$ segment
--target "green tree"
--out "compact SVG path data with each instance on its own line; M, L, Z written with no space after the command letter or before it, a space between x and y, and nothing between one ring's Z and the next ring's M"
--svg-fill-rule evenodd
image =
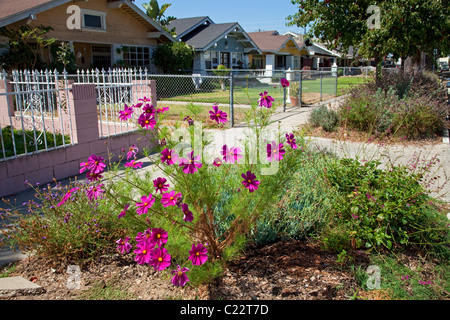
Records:
M51 67L56 69L61 72L65 70L70 73L75 72L77 69L76 63L75 56L71 49L70 44L66 42L61 42L59 45L55 43L51 47L51 51L53 56L55 60Z
M51 45L57 40L54 38L49 38L45 35L53 28L40 25L42 26L33 27L26 25L22 25L17 28L9 27L4 27L0 28L0 35L9 39L9 43L2 46L8 49L0 58L0 63L4 69L25 69L29 68L33 70L40 61L41 49Z
M157 0L152 0L148 3L141 4L146 11L146 14L151 18L160 24L164 29L172 34L173 34L175 30L174 29L170 30L166 29L170 22L176 19L175 17L171 16L165 16L165 11L172 5L170 4L164 4L160 7Z
M172 43L162 44L164 45L159 46L154 50L152 58L154 64L161 69L166 74L179 72L181 70L187 69L191 69L193 64L194 54L194 48L183 42L178 42Z
M351 46L360 48L360 52L369 58L373 58L379 67L383 57L389 54L393 54L395 58L404 58L408 56L417 57L420 51L432 55L434 49L448 53L450 49L449 41L450 27L449 9L450 5L449 0L359 0L355 1L343 0L291 0L292 4L298 5L298 12L287 17L288 25L295 25L299 27L310 27L309 35L317 38L335 47L339 46L346 51ZM374 4L379 10L380 26L373 28L369 28L368 23L375 13L367 9Z

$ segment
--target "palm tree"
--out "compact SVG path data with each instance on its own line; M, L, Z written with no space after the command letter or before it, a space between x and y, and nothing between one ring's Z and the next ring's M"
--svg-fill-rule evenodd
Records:
M157 0L152 0L148 3L141 4L146 10L147 15L154 20L158 22L161 26L165 27L170 24L171 21L176 19L175 17L171 16L165 17L164 14L167 9L172 5L170 4L164 4L160 7Z

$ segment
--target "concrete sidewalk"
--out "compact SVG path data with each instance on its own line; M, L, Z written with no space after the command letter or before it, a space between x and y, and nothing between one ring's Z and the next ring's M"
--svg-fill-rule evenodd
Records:
M374 144L368 144L348 142L344 142L321 138L309 138L310 146L317 149L325 149L334 152L338 155L343 155L352 157L359 156L368 160L381 154L385 157L386 161L390 161L394 160L396 164L405 163L412 158L419 156L423 159L428 160L436 155L440 160L440 166L437 172L438 178L436 183L444 186L440 193L432 194L450 203L450 186L447 182L447 176L450 172L450 144L444 143L420 147L406 146L381 146ZM330 105L335 108L344 97L341 97L319 103L306 107L295 107L287 108L284 113L281 106L272 117L273 122L269 127L275 130L279 128L282 134L296 130L301 125L307 123L310 112L316 107L322 104ZM239 146L245 138L248 126L238 125L235 127L224 130L206 130L211 137L213 151L214 149L218 157L220 149L225 143L229 146ZM26 208L21 205L34 198L35 193L32 189L5 198L16 204L17 207L21 207L24 214L26 213ZM12 252L11 250L0 249L0 266L7 263L22 259L26 256L24 254ZM148 171L154 172L155 175L159 175L156 166L152 165L151 159L141 159L144 163L144 167L141 171L143 175ZM65 179L60 183L67 184L74 179ZM85 179L84 175L79 175L76 180L81 180ZM0 221L0 232L1 230L1 219Z

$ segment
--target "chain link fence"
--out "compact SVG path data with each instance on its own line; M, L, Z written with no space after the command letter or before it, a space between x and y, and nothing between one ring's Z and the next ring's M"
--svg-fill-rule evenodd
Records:
M263 69L239 70L205 70L182 75L151 74L145 69L81 70L74 74L51 72L15 72L12 91L8 93L9 99L14 99L15 111L26 111L27 106L33 106L30 112L34 112L29 123L34 126L27 129L34 131L38 129L34 124L38 124L38 120L43 119L49 123L55 122L51 118L57 116L60 104L63 108L69 83L93 84L97 93L98 111L100 123L100 136L104 137L136 130L136 126L122 123L119 119L119 112L126 105L130 105L151 94L148 85L153 79L156 85L156 95L151 100L158 108L169 107L168 120L182 120L188 116L204 123L214 123L209 117L209 112L215 104L229 115L228 127L242 122L251 105L257 104L260 94L266 92L275 99L274 105L284 111L297 107L303 107L331 99L345 93L345 88L353 84L362 83L370 79L373 71L369 68L323 68L319 70L284 71ZM283 88L280 81L284 78L290 81L290 87ZM18 108L21 100L31 102ZM9 76L4 73L0 76L4 79ZM42 141L36 139L33 146ZM30 94L25 95L28 90Z

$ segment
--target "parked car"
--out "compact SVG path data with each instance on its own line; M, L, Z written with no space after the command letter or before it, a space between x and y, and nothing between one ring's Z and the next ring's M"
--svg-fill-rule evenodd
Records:
M446 63L441 63L440 66L440 71L445 72L450 70L449 67L450 66Z

